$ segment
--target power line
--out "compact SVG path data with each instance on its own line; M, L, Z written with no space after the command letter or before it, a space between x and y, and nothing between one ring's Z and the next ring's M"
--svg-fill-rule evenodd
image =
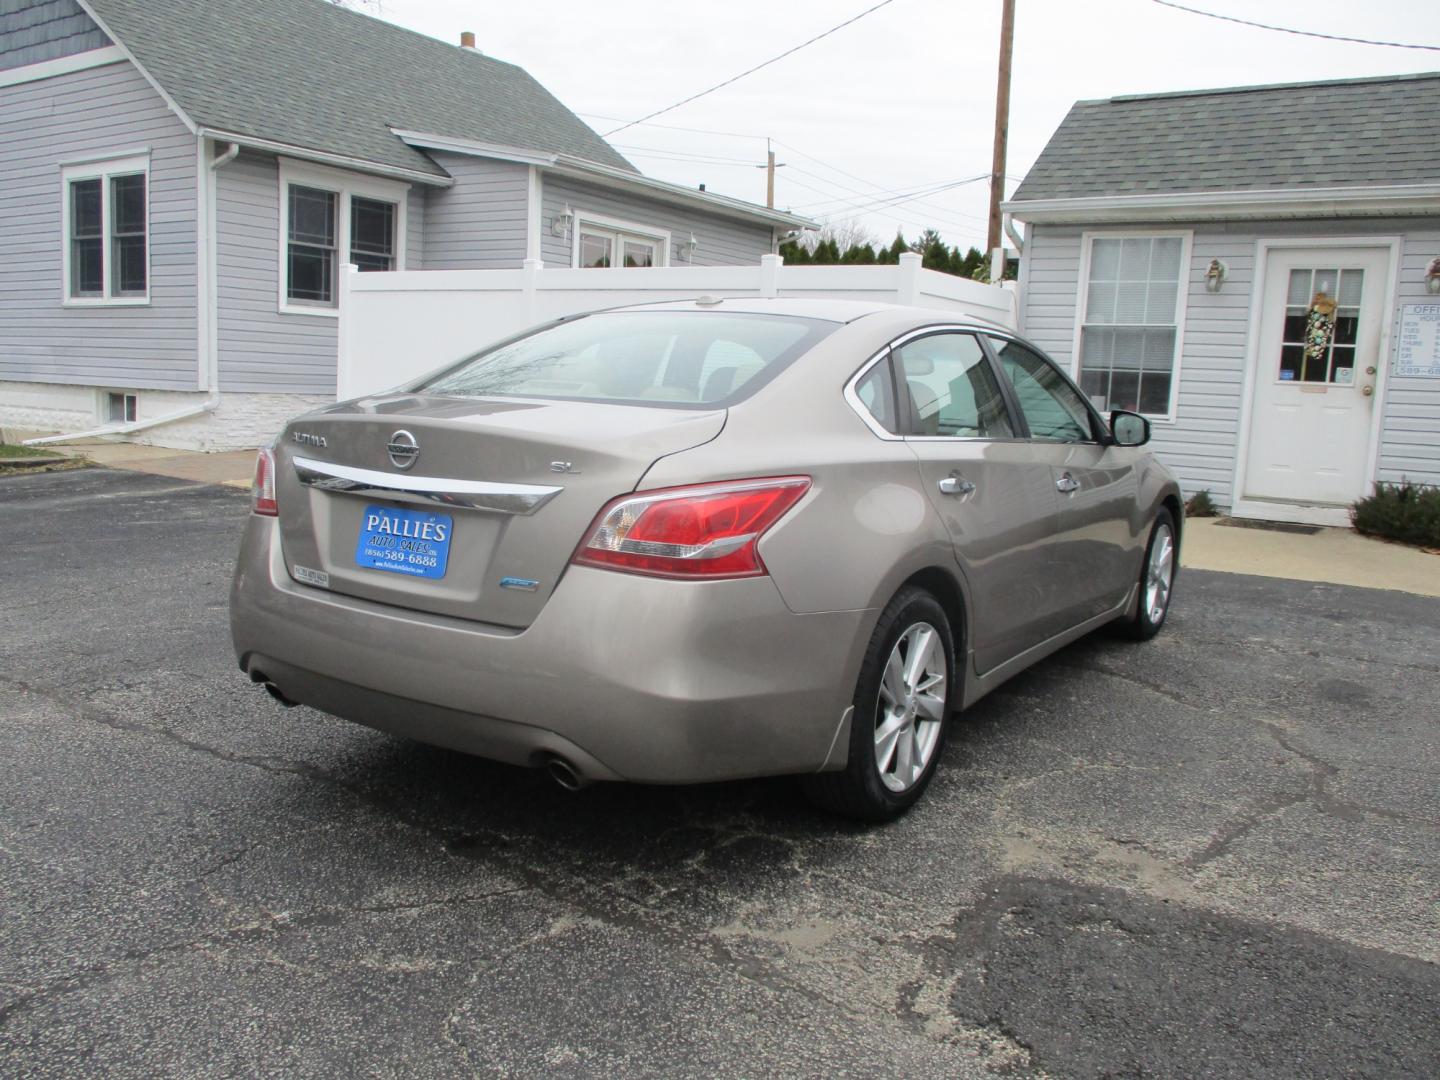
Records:
M688 154L683 151L670 150L666 148L614 143L615 148L645 156L664 157L674 160L691 161L706 164L733 164L757 167L753 159L745 159L706 154Z
M705 128L697 128L666 124L653 123L644 121L633 121L630 126L641 124L646 126L670 130L737 138L752 139L764 142L766 136L749 133L741 133ZM601 114L581 113L576 114L585 117L607 120L624 124L625 118Z
M866 203L851 203L854 210L862 212L872 212L891 206L909 202L958 187L988 179L989 173L978 176L946 182L908 192L891 193L894 197L881 197ZM836 202L832 198L823 202Z
M932 228L938 224L945 226L963 235L967 235L984 226L982 221L978 227L950 221L934 221L935 215L928 215L923 218L912 212L908 213L896 212L896 208L904 204L898 203L891 206L880 208L873 212L878 216L886 216L896 221L921 230ZM792 176L787 178L787 182L820 194L827 194L817 188L796 179ZM817 211L807 211L825 216L842 211L850 211L852 207L838 206L830 209ZM915 205L921 205L917 200L910 200ZM792 212L798 212L792 207Z
M866 192L840 183L797 166L791 165L792 171L816 180L835 191L842 191L867 199L872 199L888 193L873 184L869 185L877 191ZM916 200L914 205L927 207L934 217L957 228L969 228L972 226L958 219L967 218L984 225L984 219L965 214L960 211L943 208ZM801 186L822 194L830 194L802 183ZM830 201L846 203L856 201L837 197Z
M1181 11L1214 19L1266 30L1339 42L1417 50L1440 51L1440 45L1417 44L1359 38L1298 29L1262 23L1185 6L1168 0L1151 0L1156 4Z
M781 60L827 37L896 1L894 0L880 0L880 2L839 24L767 60L707 89L692 95L676 103L650 113L636 120L630 121L604 134L605 139L634 125L650 121L655 117L671 111L708 95Z

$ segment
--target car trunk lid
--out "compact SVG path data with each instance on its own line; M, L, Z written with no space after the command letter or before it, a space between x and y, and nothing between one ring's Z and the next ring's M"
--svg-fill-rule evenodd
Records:
M285 561L294 580L360 598L431 613L519 628L528 626L543 607L595 515L611 497L633 490L656 459L712 440L724 426L725 411L524 399L468 399L397 393L338 405L299 418L286 427L276 451L277 495Z

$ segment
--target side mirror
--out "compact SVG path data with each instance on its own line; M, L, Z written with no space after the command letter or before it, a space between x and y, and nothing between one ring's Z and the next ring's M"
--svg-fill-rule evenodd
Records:
M1151 434L1150 422L1140 414L1127 411L1117 410L1111 413L1110 426L1112 437L1115 445L1126 447L1135 447L1144 445L1150 440Z

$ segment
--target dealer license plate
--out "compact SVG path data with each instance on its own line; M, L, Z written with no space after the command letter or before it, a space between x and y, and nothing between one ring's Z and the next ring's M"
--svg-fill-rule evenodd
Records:
M355 557L357 566L437 580L445 575L453 529L452 516L420 511L369 505L364 509Z

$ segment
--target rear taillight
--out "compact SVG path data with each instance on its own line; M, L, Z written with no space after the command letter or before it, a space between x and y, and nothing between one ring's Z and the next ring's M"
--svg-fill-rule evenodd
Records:
M759 576L768 573L756 549L762 535L799 501L812 484L809 476L734 481L644 492L617 498L604 507L573 559L574 563L657 577L703 579Z
M260 449L258 453L254 478L252 485L253 510L255 514L266 516L278 516L275 485L275 459L272 449Z

